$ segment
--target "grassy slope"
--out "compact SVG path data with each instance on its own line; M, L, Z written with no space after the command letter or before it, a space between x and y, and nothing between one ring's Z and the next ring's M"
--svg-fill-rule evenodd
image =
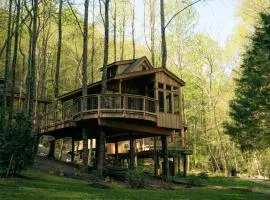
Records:
M208 177L207 179L203 179L196 177L189 177L185 178L181 177L176 177L173 179L177 180L180 180L188 182L192 181L191 179L195 178L194 182L198 184L209 185L220 186L239 187L253 188L259 189L263 189L270 190L270 186L258 183L251 181L238 178L224 177Z
M219 190L204 188L193 188L189 189L185 188L181 188L176 190L157 190L151 189L137 190L122 188L106 189L108 190L92 188L88 186L86 182L83 181L54 176L34 170L24 172L24 175L30 178L22 179L12 179L8 180L4 179L0 179L0 200L9 199L28 199L26 200L37 199L41 200L44 199L139 199L141 200L146 199L150 200L155 199L187 199L191 200L204 199L230 200L237 199L241 200L246 199L254 199L258 200L263 199L269 199L270 197L261 194L245 192L233 190L224 190L226 189Z

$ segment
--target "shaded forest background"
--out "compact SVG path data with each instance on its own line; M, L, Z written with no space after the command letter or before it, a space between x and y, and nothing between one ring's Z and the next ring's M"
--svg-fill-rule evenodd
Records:
M218 42L210 36L195 32L199 16L195 8L191 6L174 19L166 28L167 48L168 53L167 68L185 81L186 85L183 90L186 117L188 124L188 138L192 142L194 150L189 162L189 169L227 174L230 169L234 168L249 175L257 175L270 176L270 149L257 147L251 150L241 151L240 145L234 142L225 132L223 126L224 122L229 121L229 103L234 97L235 79L241 75L242 56L259 21L259 12L269 12L270 0L243 0L236 14L240 17L239 23L236 30L224 46L220 46ZM62 94L78 88L82 86L83 22L83 16L77 6L78 1L66 0L44 0L38 1L38 9L36 15L37 31L36 50L34 54L36 59L35 78L35 98L53 98L58 94ZM146 55L154 67L161 66L160 10L158 0L144 0L144 22L139 31L144 30L144 38L138 42L136 35L137 28L134 24L135 9L133 0L111 0L109 14L110 25L109 30L109 63L120 60L130 59ZM32 2L25 0L10 1L0 1L0 77L4 77L4 72L6 61L5 49L8 36L9 6L12 1L11 14L10 58L14 57L14 49L17 48L17 59L15 76L16 82L20 87L21 94L25 92L30 59L33 55L30 51L31 39L33 32L32 25L35 23ZM90 0L89 14L88 55L88 83L92 83L101 79L101 70L103 63L103 48L104 43L103 28L103 3L97 0ZM165 5L165 22L172 17L172 13L176 13L192 1L183 2L176 0L166 0ZM59 40L59 12L61 17L61 31L62 35L61 60L58 60ZM59 86L56 75L56 66L60 66L59 71ZM18 46L16 47L16 27L18 31ZM8 72L8 78L12 78L11 66ZM207 4L207 0L200 2Z

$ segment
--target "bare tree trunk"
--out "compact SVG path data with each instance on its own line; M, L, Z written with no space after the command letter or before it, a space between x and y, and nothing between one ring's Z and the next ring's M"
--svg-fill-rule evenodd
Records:
M109 1L111 0L105 0L105 10L104 29L104 33L105 31L104 37L105 35L104 42L104 54L103 65L102 84L102 92L103 94L107 92L107 71L108 57L108 53L109 33ZM99 142L99 147L97 167L98 173L101 178L103 175L104 162L105 152L105 131L102 127L100 131Z
M136 56L135 41L135 26L134 28L135 24L135 0L133 2L132 18L132 38L133 52L133 58L134 60Z
M123 30L122 28L122 34L121 49L121 53L120 60L123 60L124 58L124 53L125 39L125 33L126 19L126 14L124 10L124 15L123 20L122 24L123 22L122 26Z
M3 119L5 118L5 114L7 106L7 91L9 68L10 61L11 47L11 36L10 38L11 33L11 29L12 13L12 0L9 0L9 9L7 29L7 38L5 62L4 82L4 89L3 94L4 110L1 114L1 118ZM4 123L3 126L0 127L4 127ZM4 122L4 120L2 121Z
M91 83L94 83L94 64L95 48L95 0L93 0L92 11L92 38L91 45L92 43L91 54Z
M59 79L60 67L61 57L62 39L62 6L63 0L59 0L59 4L58 21L58 43L57 56L56 65L55 78L55 82L54 93L55 99L59 94Z
M104 30L105 34L104 43L104 51L103 66L102 83L102 93L106 93L107 89L107 74L108 56L108 52L109 34L109 1L111 0L105 0L105 13Z
M117 11L116 4L116 0L114 0L114 21L113 28L114 36L113 40L114 46L114 62L116 62L116 52L117 48L116 41L116 35L117 21L116 22L117 16Z
M162 42L161 46L162 58L162 65L160 65L164 68L166 68L167 56L167 49L166 40L165 25L164 8L164 0L160 0L160 9L161 25L161 36Z
M12 82L11 91L10 105L9 116L9 124L11 121L13 116L14 98L15 81L16 75L17 56L18 50L19 34L20 16L21 6L21 2L22 1L18 0L16 6L16 17L15 22L16 20L14 42L13 57L11 69L12 73L12 79L11 77Z
M151 40L151 61L154 68L156 66L155 59L155 0L150 0L150 18Z
M83 95L82 102L82 111L85 110L87 105L86 106L87 86L88 82L87 78L87 73L88 47L88 14L89 4L89 0L85 0L85 9L84 18L83 37L83 48L82 67L82 97ZM88 173L88 130L85 128L84 127L82 131L83 139L83 150L82 154L83 164L83 169L85 173Z
M29 90L29 96L27 109L27 113L29 117L33 117L34 99L35 89L36 83L36 76L35 72L36 68L36 47L38 34L37 31L37 27L38 9L38 0L32 0L33 6L33 19L31 39L32 42L31 47L31 61L29 77L29 86L28 84Z

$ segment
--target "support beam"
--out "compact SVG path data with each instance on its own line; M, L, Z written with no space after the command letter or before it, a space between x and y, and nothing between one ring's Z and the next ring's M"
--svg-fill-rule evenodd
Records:
M50 145L49 146L49 150L48 157L51 158L55 158L55 137L53 140L49 141Z
M187 156L188 155L184 154L183 159L183 176L186 177L187 175Z
M73 163L74 162L75 154L74 155L75 143L74 139L72 136L71 143L71 162Z
M88 138L89 138L88 134L88 130L86 128L82 128L83 145L82 157L83 163L83 171L84 173L88 173Z
M134 169L135 159L135 152L134 143L134 139L132 135L130 135L130 169Z
M103 177L104 164L105 154L105 132L104 128L101 128L99 138L98 158L97 167L98 175L101 177Z
M161 139L162 139L162 143L163 157L164 162L163 169L163 175L166 180L168 179L169 174L169 170L168 155L168 143L167 138L166 136L162 136Z
M157 140L156 142L157 138L155 136L154 139L154 176L158 176L158 163L156 162L158 162L156 146Z
M119 160L118 149L118 142L115 142L115 157L117 165L119 165L119 162L118 164Z

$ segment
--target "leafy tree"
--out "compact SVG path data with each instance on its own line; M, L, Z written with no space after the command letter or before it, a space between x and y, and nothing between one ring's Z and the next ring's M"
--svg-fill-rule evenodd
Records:
M225 124L226 132L234 138L241 145L242 149L264 149L270 146L270 81L269 77L270 73L270 14L261 14L261 24L256 29L251 41L251 44L244 55L243 62L241 66L242 74L240 78L236 81L237 86L235 91L236 95L230 106L231 110L230 113L231 121Z
M35 154L35 144L36 138L32 131L32 123L24 114L20 113L16 113L13 118L9 128L0 132L0 174L8 176L20 173L21 170L25 169L28 165L32 164L33 159Z

